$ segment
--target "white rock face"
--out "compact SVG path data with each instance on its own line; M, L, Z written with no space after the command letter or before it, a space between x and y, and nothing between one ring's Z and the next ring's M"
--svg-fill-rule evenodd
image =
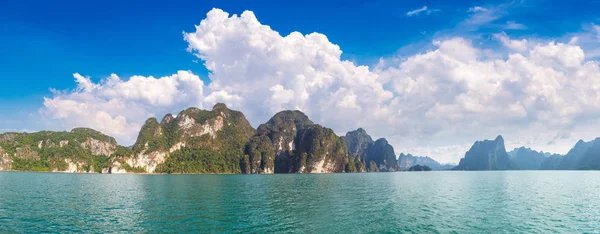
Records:
M81 143L82 148L83 147L91 150L92 154L97 155L104 155L108 156L113 154L116 150L116 146L107 142L106 142L91 138L88 138L85 142ZM63 146L62 143L63 143L61 140L61 147ZM65 143L68 144L68 141Z
M324 159L316 163L311 172L312 173L332 173L334 170L334 164L332 163L327 162L327 161L324 157Z
M38 148L41 149L42 149L43 145L43 141L39 141L38 144Z
M84 172L79 170L79 166L78 164L74 162L69 159L65 159L64 162L68 164L68 168L66 170L62 171L61 171L54 169L53 172L60 172L71 173Z
M274 173L273 168L265 168L263 172L263 174L273 174Z
M157 166L165 161L167 154L166 152L159 151L156 151L148 153L147 154L143 152L137 155L137 157L128 159L127 162L130 166L135 167L141 167L141 168L145 167L147 173L154 173L154 170L155 172Z
M179 128L185 130L189 129L195 124L195 120L189 116L184 113L183 113L181 118L183 119L178 123Z
M67 144L68 146L69 141L67 140L63 140L59 142L59 146L62 147L66 146Z
M146 153L145 150L139 153L135 158L131 158L127 160L128 164L133 167L138 167L145 168L147 173L154 173L157 166L165 161L168 156L168 154L180 149L186 145L182 142L177 142L174 146L170 148L168 152L161 151L157 151ZM146 148L147 150L147 143Z
M191 136L201 136L207 134L209 134L213 139L216 138L216 133L222 129L224 125L224 120L222 116L217 116L213 124L211 125L208 120L206 123L205 123L199 126L199 131L191 134Z
M173 152L182 148L183 147L185 147L185 143L183 142L179 142L177 143L169 149L169 153L173 153Z
M284 140L283 136L280 136L279 140L278 141L278 150L281 151L283 150L283 144Z
M122 167L122 166L119 162L114 162L112 167L111 168L111 174L124 174L128 172ZM105 172L108 173L108 172L109 171ZM105 173L104 171L103 173Z
M0 171L6 171L11 170L13 160L12 159L4 150L1 146L0 148Z

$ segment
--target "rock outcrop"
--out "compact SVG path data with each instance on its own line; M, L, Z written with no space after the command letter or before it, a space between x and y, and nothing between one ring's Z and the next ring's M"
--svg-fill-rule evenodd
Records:
M84 128L76 128L69 132L62 132L44 131L32 133L8 133L0 134L0 170L37 171L72 172L101 172L103 168L107 168L111 157L117 148L116 141L112 138L92 129Z
M592 141L592 144L588 149L583 156L583 157L578 163L578 167L577 165L576 169L581 170L600 170L600 138L596 138L596 139Z
M385 138L381 138L375 141L368 135L364 129L360 128L359 129L349 132L343 137L355 162L356 167L358 172L365 170L370 172L387 171L398 171L399 169L393 147L389 144Z
M358 158L366 155L368 148L374 144L374 142L371 137L363 128L358 128L357 130L351 131L341 138L343 138L347 144L350 155L354 158Z
M542 164L541 169L546 170L600 170L600 138L597 138L592 141L588 142L582 141L584 140L579 140L567 154L563 156L557 155L553 155L545 160Z
M478 141L466 152L465 157L460 160L459 165L454 168L454 170L517 170L518 168L510 159L506 151L503 137L499 136L494 140L490 140Z
M0 148L0 171L4 171L11 170L13 160L12 159L6 151L1 147Z
M283 111L276 114L266 123L259 126L257 130L257 136L253 137L250 142L249 153L250 168L251 172L262 171L268 173L323 173L344 172L349 161L347 148L345 142L339 137L332 130L313 123L305 114L299 111ZM271 164L272 157L274 157L274 162ZM261 166L257 167L259 160ZM273 150L272 155L268 150Z
M537 170L541 169L544 162L548 157L552 157L552 155L549 155L543 152L539 152L525 147L519 147L521 148L516 148L508 153L512 161L522 170Z
M133 155L122 159L119 163L118 170L152 173L156 172L171 173L241 173L240 158L243 158L245 146L255 131L241 112L228 109L226 105L218 103L210 111L196 108L189 108L180 112L176 117L170 114L165 115L160 123L153 117L147 120L140 131L137 141L132 147Z

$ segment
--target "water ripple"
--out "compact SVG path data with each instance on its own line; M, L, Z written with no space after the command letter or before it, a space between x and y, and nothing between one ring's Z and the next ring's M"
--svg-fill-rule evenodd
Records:
M94 233L119 232L163 232L240 233L254 232L287 233L367 233L371 232L440 233L600 233L600 172L584 171L513 171L509 172L439 172L417 173L380 173L313 175L98 175L0 172L0 232L90 232Z

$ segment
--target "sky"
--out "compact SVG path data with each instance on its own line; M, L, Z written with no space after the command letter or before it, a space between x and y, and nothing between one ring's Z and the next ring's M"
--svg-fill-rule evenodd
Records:
M348 1L341 2L317 1L288 2L284 1L27 1L0 2L0 127L0 132L51 130L69 130L74 127L91 127L114 137L123 145L132 145L143 122L150 117L162 118L166 113L177 113L190 106L209 109L217 102L225 102L230 108L242 111L254 127L267 121L273 114L286 109L298 109L306 113L314 122L333 129L339 136L362 126L373 138L385 137L400 152L429 156L443 163L457 163L474 141L504 136L507 149L523 146L547 152L564 154L580 139L588 141L600 136L600 2L592 1Z

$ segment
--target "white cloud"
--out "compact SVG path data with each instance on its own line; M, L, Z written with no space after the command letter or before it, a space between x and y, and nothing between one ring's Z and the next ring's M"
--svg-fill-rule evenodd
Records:
M417 15L422 12L427 10L427 6L423 6L423 7L407 12L406 15L409 16Z
M411 16L416 16L423 12L424 12L428 15L432 13L433 12L437 12L441 10L437 9L430 9L426 6L423 6L423 7L407 12L406 15L410 17Z
M600 40L600 26L593 24L595 25L592 25L594 30L595 30L597 39Z
M84 127L91 127L110 135L114 136L121 142L128 144L133 142L141 126L146 118L153 116L160 118L168 112L177 111L190 106L202 106L204 84L198 77L187 71L180 71L173 75L159 78L138 76L132 76L126 81L113 74L99 83L95 83L77 73L73 75L76 79L78 89L68 92L56 92L52 98L44 98L44 107L41 111L42 115L50 120L50 124L59 123L63 128Z
M91 79L88 77L84 77L77 73L76 73L72 76L74 76L75 80L78 84L77 88L80 90L87 92L90 92L96 88L98 87L96 85L92 83Z
M511 49L516 51L523 52L527 50L527 43L528 43L526 39L518 40L511 40L504 31L500 33L494 34L494 38L495 38L503 43L503 45Z
M457 25L453 30L447 33L454 35L463 35L469 33L476 32L482 28L495 28L503 30L522 29L526 26L517 23L513 21L509 21L504 24L496 23L502 18L509 14L511 8L518 7L522 2L512 1L507 3L485 7L477 6L471 7L466 11L470 13L468 17Z
M484 12L488 11L488 9L480 6L475 6L470 8L469 7L468 12Z
M507 21L505 26L504 27L505 30L517 30L526 29L527 27L525 25L518 23L514 21Z
M533 43L526 40L511 40L505 33L495 36L514 52L502 56L489 56L490 52L474 46L468 38L457 37L439 40L432 50L399 59L382 59L375 70L341 59L342 49L320 33L303 34L296 32L283 36L266 25L261 24L252 12L247 11L238 16L214 8L193 32L184 33L184 39L189 43L188 50L202 60L210 72L211 83L207 86L195 75L183 71L173 75L159 78L135 76L125 81L114 75L99 83L76 77L79 89L69 92L57 92L54 97L46 99L42 111L46 116L61 120L67 125L85 125L130 141L135 138L140 124L149 116L160 116L168 112L176 112L188 106L209 107L215 102L222 101L234 108L243 111L254 126L267 121L274 113L283 109L300 109L318 123L333 128L339 135L362 126L375 137L386 137L399 152L409 148L445 162L457 162L464 154L464 149L474 141L503 134L511 147L526 141L532 147L548 151L569 149L571 139L557 139L554 145L546 145L559 132L571 132L573 137L587 137L586 132L600 132L594 124L600 119L600 69L597 62L585 60L584 51L576 45L553 42ZM508 139L520 139L512 143ZM591 123L582 128L582 123Z
M575 37L571 37L571 38L568 43L568 44L573 45L577 44L579 40L579 37L577 36L573 36Z

